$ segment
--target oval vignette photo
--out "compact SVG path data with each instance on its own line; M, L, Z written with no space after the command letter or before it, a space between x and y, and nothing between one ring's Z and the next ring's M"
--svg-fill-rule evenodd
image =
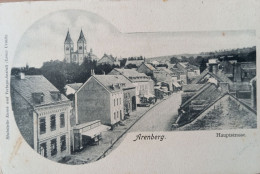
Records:
M52 13L40 19L31 25L21 38L17 47L11 73L11 94L12 108L16 122L21 134L25 140L39 155L60 163L74 165L90 163L105 157L120 144L128 132L138 132L138 136L135 141L159 136L158 141L163 141L165 137L154 133L158 131L188 131L211 130L246 129L257 129L256 94L256 34L255 30L178 32L122 33L110 23L97 14L81 10L64 10ZM144 135L139 132L152 132Z

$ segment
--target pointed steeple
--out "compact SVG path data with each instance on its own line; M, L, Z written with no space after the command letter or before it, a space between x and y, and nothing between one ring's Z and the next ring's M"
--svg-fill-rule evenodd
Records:
M68 30L66 38L64 43L73 43L73 42L70 36L69 30Z
M81 41L86 42L86 40L82 31L82 28L80 34L78 41L78 42Z

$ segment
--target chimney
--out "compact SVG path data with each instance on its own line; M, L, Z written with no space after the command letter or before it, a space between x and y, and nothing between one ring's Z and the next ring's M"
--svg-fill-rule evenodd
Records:
M220 82L219 85L220 89L223 94L225 93L229 93L229 84L226 82Z
M91 76L95 75L94 69L91 69Z
M209 72L211 72L215 74L217 74L218 70L218 64L219 64L217 59L213 58L215 59L210 59L208 60Z
M241 70L241 64L239 63L235 63L234 66L234 75L233 73L234 78L234 82L241 82L241 73L242 75Z

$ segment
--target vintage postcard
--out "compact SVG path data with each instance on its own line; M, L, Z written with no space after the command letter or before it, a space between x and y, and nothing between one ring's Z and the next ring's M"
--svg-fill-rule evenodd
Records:
M260 5L258 1L197 1L119 1L53 1L0 3L1 107L1 152L0 165L2 174L13 173L132 173L260 173L260 136L258 119L257 76L259 41L259 29L257 9Z

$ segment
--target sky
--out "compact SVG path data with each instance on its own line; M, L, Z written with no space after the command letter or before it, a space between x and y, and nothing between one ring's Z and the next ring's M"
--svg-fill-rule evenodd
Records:
M256 45L255 36L255 30L214 31L197 31L193 32L189 31L185 32L150 32L122 33L117 28L100 16L94 13L82 10L62 10L50 14L40 19L30 26L21 38L15 52L14 67L18 67L25 66L27 62L30 67L41 67L43 62L51 60L64 60L64 42L68 29L74 44L75 49L81 28L87 41L87 49L89 51L91 47L94 53L100 58L106 53L118 57L145 56L146 58L159 56L189 53L196 53L226 49L249 47ZM126 21L125 25L129 25Z

